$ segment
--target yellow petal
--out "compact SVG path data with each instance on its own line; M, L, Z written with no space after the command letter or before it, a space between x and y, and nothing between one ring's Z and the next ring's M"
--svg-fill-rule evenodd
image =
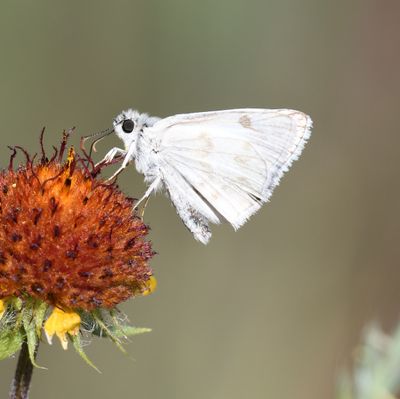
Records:
M67 334L74 335L78 335L81 321L80 315L75 312L68 310L63 310L59 308L55 307L52 313L44 324L44 328L48 342L51 344L55 333L59 339L64 350L66 350L68 346Z
M0 320L4 314L6 310L7 306L5 302L5 300L1 300L0 298Z
M155 277L154 276L150 276L150 277L146 282L144 291L142 293L143 296L146 296L154 292L157 286L157 281Z

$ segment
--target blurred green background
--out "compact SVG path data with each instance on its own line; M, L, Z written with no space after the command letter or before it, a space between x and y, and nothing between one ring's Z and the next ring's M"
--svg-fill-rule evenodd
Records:
M228 226L214 227L211 243L206 247L196 242L187 231L164 195L152 198L146 214L157 256L152 262L160 287L152 296L133 300L122 306L135 324L154 328L152 333L135 338L128 348L130 358L123 355L109 342L94 340L86 351L103 373L99 375L85 365L72 349L63 353L58 342L40 347L39 363L49 369L35 371L31 398L114 398L213 399L270 398L289 399L332 398L337 374L350 360L364 325L374 319L390 329L400 317L400 205L399 196L400 4L398 0L243 0L53 1L3 0L0 5L0 61L1 167L7 166L9 154L6 146L20 144L34 152L38 147L38 135L42 126L46 125L48 145L58 143L62 129L76 125L78 137L109 127L114 116L129 106L161 117L178 113L242 107L293 108L309 113L314 121L313 135L299 162L295 163L269 203L236 233ZM121 188L132 196L141 196L145 186L132 167L119 180ZM17 359L0 362L0 397L6 397ZM119 141L111 137L99 146L99 157Z

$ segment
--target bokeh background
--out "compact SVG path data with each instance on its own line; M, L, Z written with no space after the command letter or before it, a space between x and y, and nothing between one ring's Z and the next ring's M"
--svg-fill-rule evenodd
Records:
M1 168L8 164L9 151L6 145L20 144L34 152L38 147L38 135L43 124L47 127L47 145L58 143L62 129L77 126L76 144L80 136L109 127L113 116L130 106L162 117L178 113L241 107L294 108L309 113L314 119L313 135L302 156L277 189L270 203L236 233L228 226L215 227L212 242L206 247L193 240L164 196L152 198L145 217L152 228L151 238L158 255L152 262L160 287L151 297L134 299L122 306L136 325L152 327L152 333L137 337L128 347L129 356L124 356L110 343L96 339L86 350L102 371L101 376L86 366L72 349L63 353L58 343L40 346L39 363L49 369L35 371L31 398L92 398L235 399L250 398L309 399L334 398L335 381L341 369L350 363L364 326L376 320L389 331L397 323L400 311L400 203L399 199L400 3L396 0L241 0L53 1L3 0L0 5L0 62ZM121 188L132 196L141 196L145 185L132 167L119 178ZM0 397L6 397L17 359L10 359L0 363ZM111 137L99 146L100 155L119 142Z

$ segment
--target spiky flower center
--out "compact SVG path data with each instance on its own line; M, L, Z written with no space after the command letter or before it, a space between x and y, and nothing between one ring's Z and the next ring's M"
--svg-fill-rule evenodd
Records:
M80 166L72 150L65 165L57 159L45 160L35 164L30 160L16 171L9 169L0 173L0 299L10 296L32 297L63 308L90 310L100 307L111 308L132 296L147 292L152 274L148 261L153 255L150 243L144 239L149 230L139 218L132 213L132 202L114 186L106 185L88 172L86 165Z

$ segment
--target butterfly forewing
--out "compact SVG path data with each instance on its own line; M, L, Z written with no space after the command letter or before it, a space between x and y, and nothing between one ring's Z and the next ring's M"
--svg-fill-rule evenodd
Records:
M169 173L165 172L163 177L168 191L175 190L177 182L169 181L172 169L192 190L183 191L192 207L202 201L203 210L197 209L198 215L203 215L206 221L217 222L204 214L204 207L214 214L215 210L238 229L270 196L282 175L299 156L304 145L310 134L311 120L308 116L298 111L289 110L240 109L233 110L177 115L159 121L152 128L153 133L159 137L159 157L166 169L171 168ZM177 207L181 205L171 195L171 199Z

